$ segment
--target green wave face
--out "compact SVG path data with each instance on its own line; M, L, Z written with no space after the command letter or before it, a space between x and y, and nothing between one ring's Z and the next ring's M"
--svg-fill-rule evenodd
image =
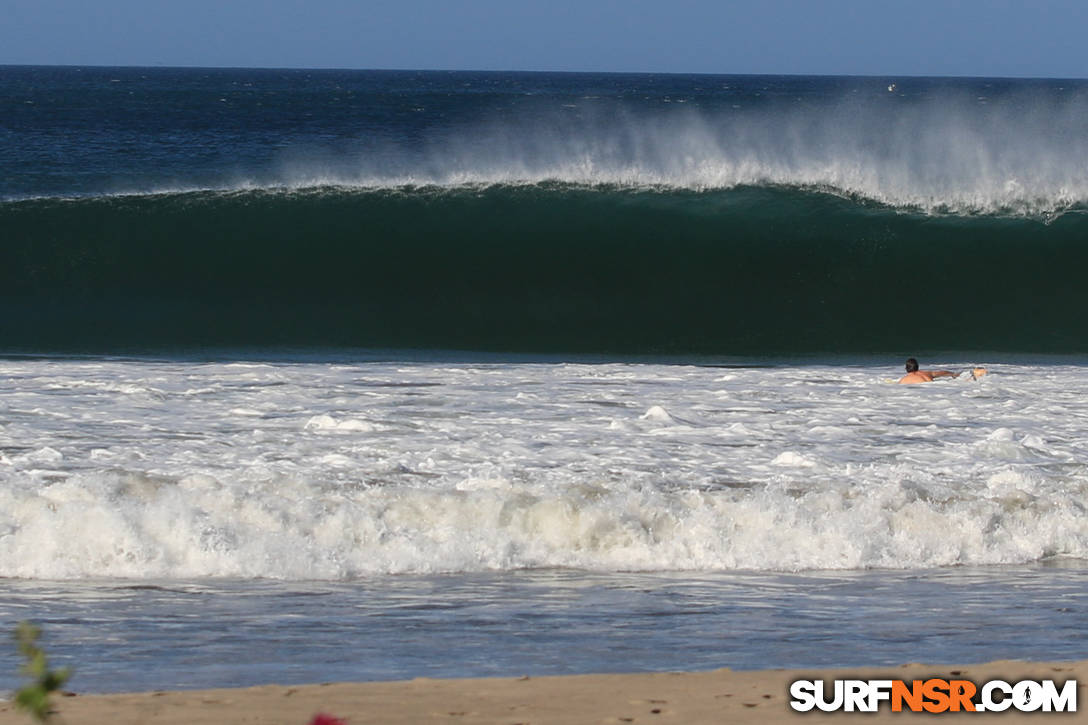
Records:
M1077 353L1088 351L1084 274L1088 266L1088 219L1076 210L1050 221L1015 216L923 214L799 188L745 187L715 191L643 189L539 183L524 186L229 192L10 201L0 206L0 344L8 350L168 350L191 345L409 347L557 353L694 353L751 355L953 350Z

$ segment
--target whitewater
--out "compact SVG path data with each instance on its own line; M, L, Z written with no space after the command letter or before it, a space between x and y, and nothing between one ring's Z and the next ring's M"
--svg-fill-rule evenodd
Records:
M470 355L339 353L320 355L172 359L8 356L0 369L0 618L12 622L29 617L45 625L54 662L76 666L78 690L100 692L327 681L685 669L836 666L1024 658L1076 659L1088 600L1083 585L1087 544L1084 367L1072 361L933 359L948 367L988 364L989 376L898 386L898 360L862 364L539 360ZM1 651L0 688L16 687L14 652Z
M984 380L957 379L920 388L892 385L896 367L806 365L734 367L640 363L183 362L94 359L12 360L0 363L3 443L0 461L0 576L52 579L119 577L134 579L245 578L347 580L378 574L501 571L562 567L615 572L908 568L1029 563L1088 554L1088 520L1084 518L1086 409L1075 382L1085 374L1078 367L997 365Z

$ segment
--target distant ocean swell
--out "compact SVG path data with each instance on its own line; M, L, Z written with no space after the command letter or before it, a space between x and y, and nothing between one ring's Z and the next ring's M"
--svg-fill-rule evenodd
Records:
M1088 217L1077 203L1055 216L995 212L954 214L885 205L828 189L770 185L711 189L546 183L226 191L10 200L0 204L0 338L5 349L168 349L189 345L329 345L549 352L625 352L778 354L938 349L1051 352L1088 351L1084 270L1088 268Z

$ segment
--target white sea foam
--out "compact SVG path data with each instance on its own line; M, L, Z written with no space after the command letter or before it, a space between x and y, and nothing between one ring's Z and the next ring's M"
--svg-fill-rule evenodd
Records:
M725 377L715 368L648 365L501 364L220 365L129 361L36 361L2 361L5 420L0 442L0 576L44 578L120 577L143 578L247 577L344 579L373 573L500 570L535 567L574 567L598 570L843 569L1020 563L1056 556L1088 557L1088 521L1083 504L1088 487L1088 405L1077 393L1088 375L1082 367L997 367L982 381L952 380L919 387L887 385L888 369L810 367L736 369Z

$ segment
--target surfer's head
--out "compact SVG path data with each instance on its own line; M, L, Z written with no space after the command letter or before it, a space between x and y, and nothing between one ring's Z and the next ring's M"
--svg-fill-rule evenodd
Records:
M911 373L916 372L919 368L918 361L914 358L908 358L905 364L906 372Z

